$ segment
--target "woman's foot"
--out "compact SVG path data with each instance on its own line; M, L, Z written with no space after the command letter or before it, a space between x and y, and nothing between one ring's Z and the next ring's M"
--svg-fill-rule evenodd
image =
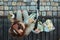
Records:
M40 30L39 29L35 29L36 34L37 33L40 33Z

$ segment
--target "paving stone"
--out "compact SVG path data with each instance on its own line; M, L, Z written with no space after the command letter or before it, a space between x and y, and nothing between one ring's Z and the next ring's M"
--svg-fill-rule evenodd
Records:
M0 6L0 10L3 10L3 6Z
M60 0L54 0L54 2L58 2Z
M50 2L53 2L53 0L50 0Z
M7 1L9 0L5 0L3 1Z
M21 6L22 11L23 10L26 10L26 6Z
M44 6L40 6L40 11L44 11L45 10Z
M58 6L58 10L60 11L60 6Z
M59 9L57 7L53 7L53 11L57 11Z
M12 2L8 2L8 5L12 5Z
M60 10L58 13L58 16L60 16Z
M45 10L49 11L50 10L49 6L45 6Z
M52 16L52 12L51 11L47 11L47 16Z
M8 10L9 9L8 6L4 6L4 10Z
M17 2L17 0L12 0L15 2Z
M30 6L30 10L36 10L37 9L36 6Z
M17 6L22 4L21 3L21 2L17 2Z
M0 16L3 16L4 12L2 11L0 11Z
M0 0L2 2L4 0Z
M12 2L14 0L9 0L7 1Z
M45 4L46 6L46 2L42 2L43 7Z
M46 2L46 5L51 5L51 3L50 2Z
M22 0L25 2L31 2L33 0Z
M31 2L31 5L37 5L37 3L35 2Z
M16 5L16 2L12 2L12 5Z
M46 12L43 11L42 14L42 16L46 16Z
M56 2L51 2L51 6L58 6L58 3Z
M53 16L57 16L57 12L55 12L57 11L53 12Z
M3 5L3 2L0 2L0 5Z

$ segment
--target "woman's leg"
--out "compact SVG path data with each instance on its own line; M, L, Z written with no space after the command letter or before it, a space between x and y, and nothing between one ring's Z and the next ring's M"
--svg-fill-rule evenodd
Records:
M26 24L28 24L28 20L29 16L27 10L23 10L24 22Z
M22 15L21 10L18 10L17 13L17 20L21 22L24 21L22 19Z
M27 27L25 33L25 35L29 35L31 31L32 31L34 27L34 23L33 23Z

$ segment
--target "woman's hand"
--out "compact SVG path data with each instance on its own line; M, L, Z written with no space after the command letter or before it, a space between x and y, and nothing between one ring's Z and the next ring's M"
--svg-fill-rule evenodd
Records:
M18 31L21 36L23 32L23 31L24 30L20 29Z
M35 20L30 18L29 21L29 23L33 23Z

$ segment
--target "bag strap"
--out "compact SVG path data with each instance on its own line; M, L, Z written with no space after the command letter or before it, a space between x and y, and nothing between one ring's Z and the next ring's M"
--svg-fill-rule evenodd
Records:
M37 9L37 13L36 18L37 19L35 25L34 30L37 29L38 24L39 14Z
M15 15L14 19L16 19L17 15L18 14L14 13L14 17Z

